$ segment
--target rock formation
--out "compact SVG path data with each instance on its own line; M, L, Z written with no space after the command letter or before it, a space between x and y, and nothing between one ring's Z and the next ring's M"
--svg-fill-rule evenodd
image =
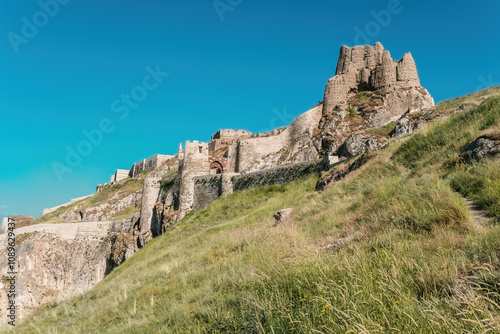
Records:
M397 120L404 114L408 112L412 113L433 106L434 102L428 91L421 86L414 59L410 53L406 53L400 61L393 61L389 53L378 41L374 46L357 46L350 48L345 46L341 48L335 76L329 80L326 86L322 111L323 117L320 126L323 136L326 137L322 147L327 154L333 154L351 133L373 127L379 127Z
M18 306L16 314L20 320L31 313L38 307L45 304L58 301L87 291L97 284L114 268L133 255L137 250L136 225L138 221L138 215L116 222L73 223L59 224L40 224L16 228L14 231L16 235L16 302ZM7 234L0 234L0 274L2 278L8 277L8 258L5 253L8 238ZM0 282L0 308L7 309L8 301L3 278ZM0 324L5 324L6 320L2 317Z

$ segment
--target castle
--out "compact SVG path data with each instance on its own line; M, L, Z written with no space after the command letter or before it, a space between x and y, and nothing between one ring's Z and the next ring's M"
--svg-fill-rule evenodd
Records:
M288 127L261 134L255 134L242 130L218 130L208 143L193 141L180 146L176 158L178 162L178 172L163 177L156 175L147 177L144 185L141 215L141 231L151 232L153 236L161 233L162 229L173 219L178 219L193 209L199 209L221 196L252 186L291 181L304 173L316 172L342 160L382 146L386 139L367 133L366 129L382 126L398 120L405 114L431 107L435 104L427 90L421 87L415 63L410 53L405 54L400 61L393 61L389 52L378 42L373 46L342 47L340 53L335 76L327 82L323 102L297 117ZM323 158L327 163L321 163Z
M141 231L155 235L161 233L162 227L172 219L179 219L192 209L199 209L221 196L252 186L292 180L298 173L318 171L346 159L383 145L385 140L364 130L379 127L398 120L405 114L431 107L435 104L429 93L421 86L415 62L411 54L407 52L400 61L394 61L380 42L372 46L341 47L335 75L326 85L323 102L300 115L287 127L274 130L267 133L255 134L245 130L222 129L213 134L209 142L189 141L179 145L177 155L155 155L137 162L128 170L119 169L110 177L110 185L129 177L133 178L147 174L143 187L140 226ZM97 185L97 193L108 184ZM54 211L47 208L44 213Z
M386 139L364 131L370 128L379 127L398 120L405 114L431 107L435 104L429 93L421 86L415 62L410 53L406 53L401 60L395 62L380 42L372 46L341 47L335 75L328 82L325 89L323 102L300 115L287 127L260 134L253 134L249 131L222 129L213 134L209 142L188 141L180 145L177 155L158 155L136 162L129 170L119 169L111 176L109 185L118 182L128 177L135 178L141 175L147 175L143 186L140 225L141 232L159 234L163 226L173 219L179 219L191 210L201 208L219 197L251 186L290 181L301 173L319 171L343 160L383 145ZM106 185L97 185L97 192L103 189Z
M21 296L26 309L35 309L40 303L53 301L88 290L113 269L131 256L151 238L159 235L190 211L202 208L219 197L251 187L289 182L301 176L327 169L335 164L383 146L388 139L371 129L395 123L393 137L405 132L396 131L408 114L431 108L435 104L427 90L421 86L413 56L407 52L400 61L395 61L379 42L372 46L341 47L336 74L326 85L323 102L300 115L288 126L265 133L254 134L244 130L220 130L213 134L208 142L188 141L180 146L176 155L157 155L135 162L130 169L119 169L111 176L108 185L98 185L97 191L128 178L134 178L136 183L142 183L142 189L138 188L132 192L122 189L123 197L114 195L108 202L85 208L77 203L56 215L56 219L68 224L40 224L20 228L19 233L39 232L26 240L21 248L20 260L27 269L21 272L19 280L27 284L33 281L32 276L40 278L32 288L40 299L35 299L28 292ZM55 248L61 249L61 256L44 257ZM117 218L122 212L135 214L121 220ZM56 283L62 294L51 295ZM66 258L63 254L70 251L72 260L65 264ZM66 268L55 275L52 268ZM6 301L0 293L0 307ZM79 279L90 272L91 278ZM0 235L0 243L5 241L5 235Z

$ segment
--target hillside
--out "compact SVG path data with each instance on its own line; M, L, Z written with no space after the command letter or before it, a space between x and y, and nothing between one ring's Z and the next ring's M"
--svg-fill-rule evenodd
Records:
M500 93L498 87L475 94L442 103L436 107L436 111L452 115L422 128L413 136L389 140L387 148L366 154L367 162L337 182L331 177L351 162L347 162L320 176L332 182L322 191L315 191L319 176L310 176L284 185L253 188L222 197L201 210L192 211L163 235L153 239L137 253L117 268L92 290L78 297L43 307L14 330L20 333L272 333L415 332L420 333L500 332L500 227L495 223L500 217L500 160L492 158L473 159L463 151L479 137L498 143L500 136ZM291 222L274 227L273 213L283 208L293 208Z
M114 184L104 186L100 191L93 195L81 200L59 208L53 212L44 215L35 221L34 224L48 223L55 224L65 222L87 222L113 220L118 220L126 218L140 211L142 194L142 188L144 177L134 179L128 178Z

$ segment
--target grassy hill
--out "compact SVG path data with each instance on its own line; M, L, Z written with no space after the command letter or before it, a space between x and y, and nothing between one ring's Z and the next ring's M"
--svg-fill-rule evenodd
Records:
M460 157L461 150L482 133L496 133L500 128L500 99L499 95L485 99L480 106L465 110L429 126L410 138L393 140L387 149L373 153L368 163L322 192L314 191L318 176L309 177L281 186L262 187L235 193L219 200L202 210L191 213L164 235L153 240L88 293L73 299L44 307L14 330L20 333L348 333L374 332L433 333L500 332L500 227L496 223L500 217L500 161L493 159L467 165ZM273 227L273 212L288 207L293 207L292 223ZM479 220L465 199L473 200L490 216L490 220Z

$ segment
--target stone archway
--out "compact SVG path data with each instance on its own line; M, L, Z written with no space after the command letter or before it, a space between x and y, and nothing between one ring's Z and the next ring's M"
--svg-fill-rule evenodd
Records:
M219 161L213 161L210 165L210 170L216 170L216 174L222 174L224 171L224 169L222 165Z

